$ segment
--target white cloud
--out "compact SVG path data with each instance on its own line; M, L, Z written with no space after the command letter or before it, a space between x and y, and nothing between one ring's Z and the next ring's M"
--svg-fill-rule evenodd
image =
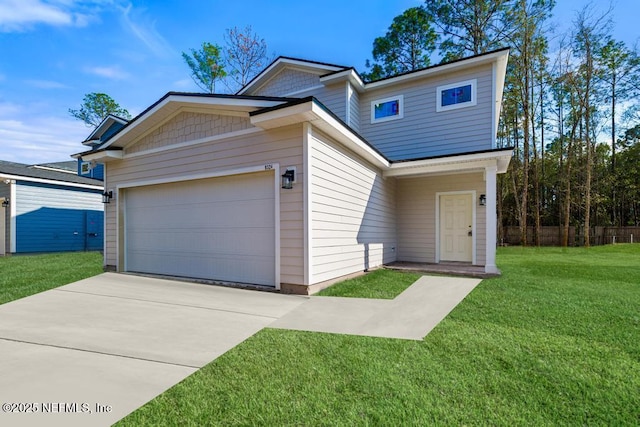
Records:
M26 31L38 25L85 27L91 22L97 19L97 15L108 7L112 7L114 3L120 0L0 0L0 32L15 32Z
M59 6L44 3L39 0L0 0L0 30L7 31L20 31L36 24L44 24L58 26L72 25L73 21L73 15Z
M155 22L145 17L142 10L138 9L134 9L130 2L126 7L121 8L122 12L122 18L121 20L123 27L135 36L139 40L152 52L157 56L162 57L169 57L174 55L174 51L170 45L155 28Z
M124 80L129 78L131 76L126 72L124 71L118 66L102 67L98 66L96 67L85 67L84 71L88 73L107 78L113 80Z
M0 159L10 161L29 164L71 160L70 155L83 151L84 147L81 143L91 132L82 122L68 118L45 116L26 116L22 119L4 118L0 116Z
M69 88L68 86L59 82L53 81L33 79L34 80L25 80L24 83L37 88L44 89L64 89Z

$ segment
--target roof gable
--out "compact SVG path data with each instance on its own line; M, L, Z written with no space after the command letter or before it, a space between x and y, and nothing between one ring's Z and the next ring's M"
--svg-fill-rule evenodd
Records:
M110 113L91 133L83 143L85 145L94 146L109 139L114 134L127 124L130 121Z
M317 79L321 76L349 69L349 67L331 64L281 56L273 62L246 85L236 93L239 95L259 94L261 89L266 85L284 70L295 70L299 73L305 74L313 76Z

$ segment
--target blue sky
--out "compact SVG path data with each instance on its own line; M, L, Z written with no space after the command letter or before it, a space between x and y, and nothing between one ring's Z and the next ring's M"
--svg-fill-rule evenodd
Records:
M225 28L250 26L266 40L270 53L351 66L363 71L365 59L370 58L373 39L384 34L393 17L422 2L414 0L370 1L323 0L319 2L283 0L198 1L194 0L133 1L119 0L0 0L0 159L31 164L70 160L69 155L84 150L81 142L92 130L68 114L68 108L78 109L86 92L103 92L110 95L134 116L169 91L198 91L181 56L181 52L197 47L204 41L221 43ZM613 0L615 37L632 45L640 35L635 21L640 14L640 0ZM565 29L575 17L575 11L587 4L585 0L558 0L552 21L553 28ZM594 1L596 10L604 10L609 3Z

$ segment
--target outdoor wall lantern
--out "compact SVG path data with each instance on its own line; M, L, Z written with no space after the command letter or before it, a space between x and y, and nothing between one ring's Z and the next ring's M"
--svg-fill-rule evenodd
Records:
M9 206L10 202L10 200L8 199L4 199L2 202L2 207L5 208Z
M110 203L110 201L113 197L113 192L111 191L106 191L102 193L102 203L106 204Z
M281 187L284 189L291 189L293 188L293 184L295 181L295 170L293 169L287 169L281 177Z
M481 194L479 198L479 205L481 206L485 206L486 204L486 196L485 194Z

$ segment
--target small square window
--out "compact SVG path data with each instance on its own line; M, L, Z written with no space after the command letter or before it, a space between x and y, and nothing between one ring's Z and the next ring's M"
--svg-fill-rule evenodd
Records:
M437 90L437 98L436 111L443 111L460 108L476 105L476 79L438 87Z
M400 95L395 97L376 100L371 103L371 123L376 123L403 118L403 96Z
M81 165L81 174L89 174L91 171L91 166L90 162L82 162Z

